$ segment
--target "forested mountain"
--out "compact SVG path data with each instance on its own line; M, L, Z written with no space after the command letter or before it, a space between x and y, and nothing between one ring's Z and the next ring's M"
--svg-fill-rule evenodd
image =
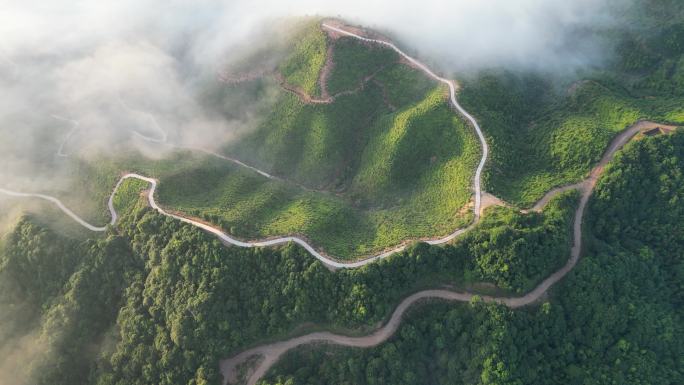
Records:
M556 74L539 71L518 71L505 68L493 68L480 71L465 82L461 97L465 107L477 117L485 130L492 152L490 164L485 174L486 189L504 200L525 206L531 205L552 187L580 180L600 157L613 136L638 119L651 119L663 123L681 124L684 120L684 12L680 2L667 0L616 2L622 11L618 27L590 32L596 40L605 39L610 48L609 60L598 68L589 68L578 74L560 76Z
M251 78L250 68L227 68L221 79L203 84L197 96L204 108L218 115L228 114L235 109L254 109L248 130L226 133L212 148L177 146L172 154L159 158L128 151L93 161L73 162L73 178L87 186L91 196L104 200L120 173L134 171L160 180L159 202L189 216L212 222L242 240L297 234L307 238L320 250L338 259L351 260L379 253L408 239L444 236L465 225L472 219L470 186L481 151L474 131L451 109L446 87L407 63L394 50L332 33L321 26L321 19L303 19L287 36L283 57L267 50L247 63L260 69L266 63L277 62ZM108 213L100 206L99 213L87 213L103 222ZM78 208L75 193L65 199ZM245 101L238 105L234 101L237 97Z
M48 202L16 216L0 240L0 385L224 385L221 362L256 348L315 333L359 337L381 331L406 298L434 288L469 296L452 301L429 299L408 307L395 333L364 349L312 342L289 350L259 379L259 385L432 385L436 384L519 385L684 384L684 128L684 8L679 0L614 1L620 23L581 32L610 43L606 61L569 74L493 66L455 75L456 97L473 118L449 97L450 81L438 81L399 51L322 26L322 18L299 21L276 52L259 51L193 88L199 109L221 117L255 115L249 127L206 148L135 133L148 145L110 153L40 155L43 173L58 156L70 182L43 189L39 180L32 184L42 196L0 189L11 205L21 199ZM347 263L406 244L405 249L354 268L335 269L295 242L265 246L239 242L295 236L334 261ZM489 157L483 157L483 195L472 183L485 146L478 141L477 121L489 146ZM426 240L452 233L460 227L464 231L440 246ZM519 307L507 302L536 292L539 296ZM365 36L387 39L373 30L344 25ZM630 137L619 135L643 124L650 128ZM243 377L256 367L257 357L239 369ZM569 266L550 289L540 286ZM73 223L75 230L53 220L56 214ZM151 112L141 120L161 126ZM473 208L482 197L484 210L476 214Z

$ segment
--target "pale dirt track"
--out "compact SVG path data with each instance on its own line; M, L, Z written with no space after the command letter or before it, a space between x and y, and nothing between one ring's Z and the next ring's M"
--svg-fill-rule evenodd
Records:
M361 337L352 337L325 332L317 332L279 342L256 347L242 352L234 357L222 361L220 367L226 384L238 382L237 367L251 357L258 356L262 358L247 379L247 385L254 385L284 353L299 346L314 343L323 343L362 348L373 347L385 341L392 336L397 329L407 309L418 301L426 299L438 299L450 301L466 302L471 300L475 294L464 292L458 292L446 290L425 290L414 294L401 301L386 324L371 334ZM605 167L619 149L638 133L657 127L673 130L675 126L668 126L646 121L639 121L614 138L600 161L587 179L580 183L555 189L546 194L532 209L539 210L557 194L573 189L581 189L581 198L573 220L573 244L569 259L563 267L552 274L531 291L520 297L501 297L481 296L483 301L499 303L514 309L535 302L553 285L562 279L578 262L582 246L582 221L585 209L594 187Z

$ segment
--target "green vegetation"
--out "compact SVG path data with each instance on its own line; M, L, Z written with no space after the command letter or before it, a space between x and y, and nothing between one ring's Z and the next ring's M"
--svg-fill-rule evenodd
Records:
M225 148L226 152L248 163L294 183L289 185L257 180L222 165L185 173L175 173L172 178L161 178L160 199L166 205L218 223L238 236L252 238L298 233L305 236L332 255L347 258L371 254L410 238L447 234L470 220L472 214L465 208L471 197L470 185L480 149L473 132L448 106L444 90L416 71L398 62L393 51L346 38L325 42L334 45L335 64L329 77L331 92L353 88L364 78L373 75L373 79L354 92L340 96L331 104L305 104L294 94L283 92L255 131ZM295 50L293 56L314 55L313 51ZM315 28L306 33L316 35Z
M74 158L69 160L64 172L69 181L71 186L78 186L78 188L63 186L57 191L47 191L46 193L55 196L86 221L97 226L103 225L109 222L111 218L107 206L107 202L120 176L120 170L109 162L92 162Z
M281 175L314 188L341 188L348 176L358 165L358 152L363 150L363 146L368 139L369 122L388 111L383 105L381 89L376 85L372 84L357 93L337 98L335 103L306 105L302 103L296 95L284 93L266 116L265 121L251 134L231 146L227 151L273 174Z
M435 88L434 82L423 74L410 68L403 64L396 63L391 65L376 74L375 79L384 86L385 95L390 105L398 109L418 103L428 95L426 94Z
M632 102L595 81L580 82L572 85L572 95L556 98L549 82L536 77L522 78L510 73L505 75L484 74L464 89L462 98L465 106L474 112L485 130L492 153L484 178L487 190L507 201L525 206L530 206L554 186L575 182L585 177L592 165L599 160L613 136L646 115Z
M568 259L571 246L571 225L578 196L578 192L569 192L551 202L544 210L543 215L534 214L522 215L510 208L491 210L483 219L478 229L465 235L456 247L466 247L464 255L469 255L472 259L466 263L464 281L474 280L494 283L498 288L512 291L519 294L526 292L532 289L545 277L562 266Z
M435 179L432 175L425 177L433 169L440 169L439 164L451 159L457 165L471 166L472 162L464 162L456 156L464 152L459 133L468 130L444 103L444 89L438 88L422 101L416 105L391 116L377 127L377 131L368 144L361 158L361 165L352 184L352 189L363 197L378 200L392 191L400 191L411 185L418 186ZM443 126L450 122L459 129L445 130ZM471 174L467 170L460 170L460 175L467 177ZM467 179L462 181L464 186L469 183ZM435 136L439 137L439 143L434 140ZM468 195L470 193L466 190L461 192ZM476 153L476 149L472 149L470 153ZM460 201L468 200L461 197Z
M279 70L282 74L285 81L290 84L300 88L306 93L310 95L316 95L320 94L320 86L318 83L319 74L325 63L327 50L326 37L324 33L321 29L318 20L307 23L303 28L301 32L296 35L296 42L292 51L288 57L279 65Z
M480 303L423 305L414 309L391 340L377 347L365 350L334 347L308 346L287 354L263 384L498 384L675 384L683 382L684 330L684 262L681 251L684 246L684 207L681 203L684 198L684 133L639 141L618 157L598 185L587 214L589 246L575 270L553 290L552 297L541 305L514 311L501 306Z
M398 54L394 51L386 47L375 44L364 43L353 37L341 37L334 42L333 57L334 69L331 73L327 84L329 93L333 95L343 91L355 88L363 82L365 77L374 75L379 71L385 67L391 65L398 60Z
M330 272L299 247L248 249L225 247L215 238L191 226L162 216L145 206L144 198L122 213L122 221L102 240L81 242L63 238L24 219L7 238L0 261L0 349L3 353L0 368L31 383L110 384L219 384L218 361L260 341L312 329L292 329L305 322L361 333L376 327L406 294L441 283L468 288L483 280L515 292L527 291L566 260L569 248L570 225L577 195L572 193L554 199L543 213L520 214L504 207L491 210L478 227L451 246L433 247L423 244L361 269ZM573 383L577 381L631 383L646 379L655 384L681 383L682 325L684 262L681 258L684 187L684 133L635 141L607 170L587 210L588 247L577 268L553 290L551 299L542 305L514 311L490 304L439 304L415 309L390 342L369 350L309 347L290 353L265 382L316 383L472 383L500 384ZM121 191L132 199L135 185Z
M22 220L8 237L4 252L0 259L0 350L3 354L0 366L0 378L11 383L51 384L55 383L84 384L93 366L93 356L111 328L121 305L121 297L133 278L131 274L139 268L140 260L134 260L124 241L115 235L110 235L106 240L77 243L34 225L30 221Z
M24 219L8 237L0 261L0 348L4 353L0 368L11 362L21 362L11 374L34 383L106 384L219 384L218 360L265 339L281 338L305 321L360 333L375 327L407 293L440 283L471 287L481 280L518 292L528 290L564 262L568 255L570 227L576 194L567 194L553 201L543 213L522 215L508 208L493 209L478 227L451 247L432 247L422 244L365 268L332 273L298 247L255 249L229 248L194 227L163 217L141 204L122 212L122 221L104 240L71 242ZM479 304L436 304L414 310L391 342L369 350L309 347L290 353L266 382L315 383L474 383L572 383L578 379L631 383L647 377L651 383L679 383L682 375L676 364L684 351L681 338L684 266L679 251L684 244L682 221L684 133L636 141L609 169L598 186L587 215L589 246L578 267L553 292L550 301L540 306L513 311L497 306ZM32 355L24 355L19 342L34 341ZM320 358L335 353L335 359Z
M113 205L117 213L126 212L133 208L139 200L141 192L142 191L150 188L149 183L138 179L128 178L122 182L113 198Z
M255 238L293 234L304 234L317 246L336 256L351 256L368 254L376 250L396 244L407 238L415 236L433 236L436 232L445 234L466 223L468 215L454 216L463 206L447 199L436 201L440 196L449 196L450 192L459 187L446 182L430 191L418 193L408 205L367 211L351 206L346 199L330 194L305 191L288 183L268 179L226 161L212 157L194 155L186 152L167 159L153 162L127 155L116 167L152 176L160 180L156 198L164 207L207 220L223 228L228 232L242 238ZM459 170L452 164L446 164L442 172L447 173Z
M376 328L405 296L420 289L442 285L489 294L516 295L530 290L567 260L577 193L560 195L541 213L522 214L511 208L491 208L476 228L444 248L418 243L399 254L359 269L331 272L296 245L261 249L228 248L211 235L150 210L140 193L147 183L127 179L113 201L122 220L97 239L74 239L43 227L37 219L25 216L0 244L0 379L10 383L120 385L203 385L220 383L218 361L257 343L324 328L356 335ZM684 132L672 135L638 140L617 156L597 186L585 216L585 250L577 267L538 305L515 310L474 300L471 304L426 303L412 310L394 338L378 347L364 350L312 345L290 352L265 380L263 384L638 384L684 384L684 262L681 251L684 247ZM444 90L383 51L342 39L338 48L364 65L341 65L330 76L335 88L375 73L372 82L329 105L307 105L283 91L256 130L224 150L292 182L273 181L219 159L181 150L154 162L134 153L93 163L72 161L72 175L82 181L76 194L58 193L96 224L107 222L106 200L121 171L135 171L161 179L157 197L164 206L208 220L243 238L300 233L333 254L350 257L375 251L406 238L445 233L470 219L464 211L479 146L472 132L444 101ZM555 90L556 80L535 74L484 72L464 87L463 102L481 121L493 150L485 181L492 192L517 204L528 205L553 186L582 178L616 133L639 118L682 122L682 15L677 1L660 1L638 10L645 24L636 32L619 36L618 60L609 69ZM312 23L279 69L286 80L313 95L320 92L318 80L329 41ZM214 109L225 108L229 96L215 89L205 95ZM250 85L251 95L264 95L264 82Z

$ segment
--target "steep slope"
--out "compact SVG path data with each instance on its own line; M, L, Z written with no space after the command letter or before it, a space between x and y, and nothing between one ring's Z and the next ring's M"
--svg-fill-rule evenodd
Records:
M422 244L366 268L332 272L297 246L251 249L227 247L198 228L162 216L148 207L136 180L126 180L114 200L121 213L120 221L100 241L77 241L59 236L25 217L7 238L7 246L0 253L0 351L17 351L0 356L0 369L10 366L17 378L32 383L106 384L219 384L221 379L217 360L260 340L284 335L303 322L314 321L342 328L373 328L407 292L439 282L467 285L480 280L499 283L512 290L522 290L543 277L565 259L569 222L577 199L567 195L551 203L545 212L523 215L508 209L499 209L460 243L444 248ZM21 343L31 342L33 355L21 355ZM522 238L530 255L516 255ZM496 273L502 263L510 264L506 272ZM502 234L494 241L487 236L493 232ZM534 255L552 256L548 260Z
M227 148L228 153L257 165L268 172L302 184L310 188L344 192L349 188L360 169L367 168L362 155L377 149L368 147L393 126L406 124L403 115L412 114L411 121L438 124L434 129L441 133L465 131L452 125L451 119L435 120L424 116L430 109L416 109L420 103L430 99L432 103L447 106L445 91L438 95L439 87L419 72L399 62L398 54L388 48L361 42L351 37L331 37L316 24L304 31L293 51L279 68L276 74L285 90L271 111L256 131ZM424 135L428 142L415 149L426 156L415 166L424 168L430 166L430 145L440 145L437 137ZM306 74L299 70L296 76L290 74L288 63L315 63L306 67ZM322 51L327 59L322 67L318 56ZM397 163L410 163L397 153ZM411 185L396 184L392 187L405 189ZM309 79L307 85L301 82L302 77ZM393 154L386 162L396 161ZM414 135L421 135L416 128Z
M162 216L147 207L135 181L128 181L116 201L123 218L104 240L80 242L60 237L26 219L19 223L0 252L0 351L18 351L0 356L0 367L34 384L220 384L218 360L255 344L302 331L295 326L307 321L307 330L325 325L355 333L374 330L403 297L420 289L442 285L492 290L486 281L518 292L527 290L566 259L571 218L577 203L575 194L559 196L541 213L523 214L508 208L494 208L473 231L451 246L433 247L423 244L361 269L330 272L298 247L251 249L229 248L197 228ZM429 303L410 312L392 341L364 351L312 346L289 353L267 378L266 383L399 383L455 383L503 377L526 384L567 384L579 379L614 379L619 383L646 379L655 384L679 383L678 359L683 351L681 336L683 262L680 251L684 241L681 229L684 182L681 174L684 133L637 141L616 158L599 183L587 215L590 242L586 256L542 305L516 310L478 303L454 305Z

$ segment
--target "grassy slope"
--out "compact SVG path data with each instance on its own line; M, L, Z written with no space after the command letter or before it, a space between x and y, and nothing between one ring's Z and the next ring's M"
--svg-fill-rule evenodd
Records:
M330 75L330 84L347 82L345 90L356 89L359 83L358 78L371 74L376 74L374 82L366 83L362 89L351 94L338 97L333 104L303 104L296 95L284 92L256 130L239 141L227 147L226 151L273 174L279 175L315 189L346 190L360 165L360 156L364 148L378 130L371 130L382 119L391 119L391 106L397 109L396 114L422 101L436 85L420 74L396 62L396 56L386 49L378 49L350 40L340 39L333 44L345 47L342 51L361 61L353 65L345 60L336 64ZM320 29L309 30L305 33L324 36ZM336 47L334 51L336 58L339 53ZM381 66L380 60L386 60Z
M435 231L445 233L464 222L464 218L453 215L463 206L456 201L435 202L436 198L449 194L454 184L444 182L436 188L417 194L403 206L367 211L352 207L346 200L330 194L324 194L304 191L287 183L269 180L219 159L204 157L195 157L187 154L171 160L152 162L145 160L134 161L126 160L126 167L159 178L158 200L165 206L193 215L201 217L220 225L227 231L240 237L251 238L289 234L302 234L309 238L317 245L336 256L349 256L360 255L395 244L408 237L434 235ZM459 166L446 164L441 172L447 175Z
M113 200L113 204L116 211L120 214L128 211L133 208L140 198L141 191L149 189L149 183L141 180L129 178L123 181L119 187Z
M318 21L308 23L303 27L303 31L299 34L293 49L289 56L280 64L278 69L289 84L299 87L305 92L312 95L320 95L320 88L318 82L318 76L325 63L327 49L325 35L321 33Z

